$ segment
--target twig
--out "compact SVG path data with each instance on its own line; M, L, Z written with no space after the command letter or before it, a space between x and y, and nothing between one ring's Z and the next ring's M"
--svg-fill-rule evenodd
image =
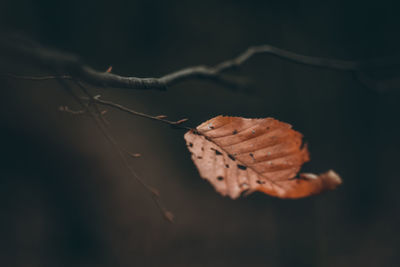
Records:
M153 200L156 204L162 214L164 218L173 223L173 216L171 212L165 209L160 200L159 197L160 196L158 190L144 182L130 165L124 153L124 149L122 149L118 143L108 130L105 123L101 119L101 113L99 109L95 107L95 111L92 111L89 106L84 103L81 98L76 95L71 89L66 82L61 79L59 81L62 86L66 91L70 93L73 97L85 110L92 118L102 133L106 138L115 150L120 159L123 164L129 171L132 176L150 193ZM87 95L88 99L95 99L83 85L76 81L75 82L79 87L84 94Z
M295 53L269 45L264 45L251 47L238 56L230 60L225 61L215 66L195 66L186 68L166 75L159 78L149 78L127 77L114 74L110 72L110 69L104 72L97 71L88 66L84 65L78 57L74 55L60 52L56 50L44 47L36 43L30 42L26 42L18 43L8 42L9 49L17 49L19 53L40 63L45 66L68 74L63 77L67 79L73 78L93 85L114 87L119 88L149 90L149 89L164 90L168 87L188 80L199 79L210 80L231 87L238 85L233 81L227 78L222 74L228 71L241 66L251 58L258 54L266 54L271 55L300 64L341 71L360 72L384 68L392 68L400 66L400 59L396 57L364 61L349 61L307 56ZM41 77L21 76L7 74L10 77L37 80L46 80L60 77L50 76Z
M20 76L12 75L7 75L5 76L32 80L44 80L53 79L57 80L63 89L67 92L82 106L83 110L81 111L73 111L66 107L62 108L62 110L73 114L81 114L86 113L90 115L100 130L115 150L124 166L128 169L130 173L150 194L152 198L161 212L164 218L173 223L173 214L169 211L165 209L160 200L160 196L158 190L144 182L130 165L127 158L124 153L125 152L119 145L115 139L108 130L106 126L107 124L103 117L102 118L103 113L98 107L97 103L92 101L94 98L82 83L78 81L76 77L72 75L59 75L40 77ZM46 51L37 44L28 42L30 48L24 47L28 50L23 50L28 56L31 55L35 58L47 68L57 73L64 68L57 68L65 63L71 66L75 66L78 61L75 57L57 52L53 50ZM66 81L66 79L70 79L74 81L90 101L86 103L75 93ZM111 71L110 67L106 72L107 73ZM93 111L90 106L90 104L93 104ZM2 44L0 41L0 49Z
M137 116L146 118L152 120L158 121L171 126L175 128L178 128L188 130L194 130L191 128L186 126L180 125L183 123L187 121L187 119L181 119L177 121L172 121L168 120L163 116L154 116L150 115L130 109L124 106L114 102L101 99L100 100L101 95L98 95L93 97L91 101L104 105L112 107L127 113ZM90 101L90 99L88 98L82 98L83 100Z
M94 101L90 101L90 104L93 104L96 112L101 121L105 124L103 125L109 125L109 122L105 119L104 114L105 113L101 111L98 105ZM75 82L85 95L91 99L94 99L94 97L93 97L82 83L78 81L75 81Z
M67 106L60 106L59 109L59 111L64 112L65 112L75 115L81 115L85 114L85 110L73 110L71 109Z
M73 78L69 75L62 75L56 76L52 75L46 76L29 76L17 75L6 73L2 74L0 74L0 76L8 77L10 78L26 80L35 81L42 81L60 79L71 79Z

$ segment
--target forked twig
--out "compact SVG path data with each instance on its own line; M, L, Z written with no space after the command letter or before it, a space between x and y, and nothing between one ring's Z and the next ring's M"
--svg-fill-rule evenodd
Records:
M86 104L83 102L82 98L76 95L65 81L59 80L60 83L65 90L70 93L75 100L84 108L85 113L89 114L96 124L99 129L109 142L112 146L116 152L122 163L129 171L132 177L136 179L146 190L146 191L150 193L153 200L165 219L171 222L173 222L174 215L170 211L166 210L160 200L160 195L158 190L144 182L131 166L129 163L125 153L130 153L121 147L112 135L107 128L105 121L101 119L102 115L100 110L95 102L94 110L90 110L90 102ZM85 95L88 97L86 99L96 100L90 93L83 85L76 81L74 81Z

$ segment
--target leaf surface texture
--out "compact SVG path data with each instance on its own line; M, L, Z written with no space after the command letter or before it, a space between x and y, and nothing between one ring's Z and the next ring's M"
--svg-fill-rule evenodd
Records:
M209 181L220 194L235 199L243 193L249 194L255 191L260 191L272 196L283 198L300 198L316 194L336 188L341 182L341 178L332 170L320 175L307 173L298 175L302 165L309 160L309 154L307 146L303 145L302 134L292 129L291 125L272 118L256 119L250 119L238 117L218 116L201 124L194 130L188 131L184 137L193 160L203 178Z

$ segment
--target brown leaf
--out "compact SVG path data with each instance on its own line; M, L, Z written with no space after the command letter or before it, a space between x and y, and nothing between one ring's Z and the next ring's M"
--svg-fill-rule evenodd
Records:
M192 154L192 158L200 173L201 177L208 180L221 195L227 195L234 199L240 196L244 192L249 193L260 191L270 195L282 198L298 198L316 194L336 188L341 182L341 178L332 170L320 175L310 174L302 174L296 177L302 165L310 159L307 147L302 142L302 135L291 128L289 124L271 118L259 119L248 119L237 117L218 116L200 125L194 130L188 131L184 136L189 150Z

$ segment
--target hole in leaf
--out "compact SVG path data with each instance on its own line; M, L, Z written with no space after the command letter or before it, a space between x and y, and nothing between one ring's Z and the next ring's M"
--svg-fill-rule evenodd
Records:
M245 170L248 168L246 166L239 164L237 164L237 167L240 169Z
M218 181L222 181L224 178L222 176L218 176L217 179Z

